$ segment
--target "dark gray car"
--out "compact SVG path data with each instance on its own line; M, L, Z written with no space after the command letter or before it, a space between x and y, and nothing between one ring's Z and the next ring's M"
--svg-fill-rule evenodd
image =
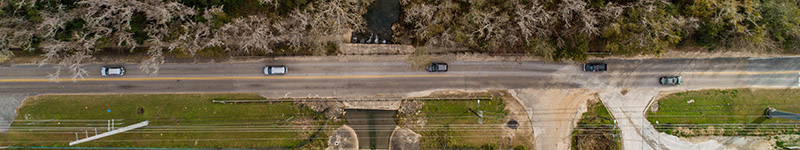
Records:
M446 72L448 69L448 65L445 63L432 63L426 67L426 70L429 72Z
M586 63L588 64L584 64L583 69L584 71L591 72L605 71L609 68L607 68L607 64L603 63Z
M681 76L664 76L659 79L660 84L663 85L680 85L682 82Z

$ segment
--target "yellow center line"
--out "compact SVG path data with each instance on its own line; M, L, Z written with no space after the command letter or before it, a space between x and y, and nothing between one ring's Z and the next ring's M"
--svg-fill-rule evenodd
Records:
M72 81L151 81L174 80L249 80L272 79L356 79L379 78L414 78L437 77L462 77L470 75L439 74L431 74L429 75L349 75L327 76L229 76L207 77L143 77L127 78L123 77L99 78L90 78L76 79L74 80L70 78L68 79L58 79L57 81L61 82ZM55 80L45 79L0 79L0 82L52 82Z
M472 75L442 74L423 74L421 75L346 75L324 76L228 76L206 77L132 77L134 78L122 77L96 78L87 78L79 79L63 78L56 80L60 82L77 81L152 81L175 80L251 80L274 79L357 79L380 78L415 78L438 77L458 77L473 76L488 77L488 74ZM705 75L752 75L775 74L800 74L800 71L773 71L769 72L683 72L680 74ZM45 79L0 79L0 82L52 82L55 80Z

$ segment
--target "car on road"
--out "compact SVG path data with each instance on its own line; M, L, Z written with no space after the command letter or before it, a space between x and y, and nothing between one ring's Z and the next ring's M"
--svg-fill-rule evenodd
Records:
M121 66L103 66L101 69L101 75L104 76L123 76L125 73L125 68Z
M448 64L444 63L431 63L430 65L426 66L426 70L429 72L446 72L448 69Z
M584 64L583 69L584 71L591 72L606 71L607 69L607 64L603 63L586 63L588 64Z
M665 77L660 77L659 81L661 85L680 85L682 81L681 76L663 76Z
M265 75L284 75L287 71L287 67L283 66L268 66L264 67L264 71L263 69Z

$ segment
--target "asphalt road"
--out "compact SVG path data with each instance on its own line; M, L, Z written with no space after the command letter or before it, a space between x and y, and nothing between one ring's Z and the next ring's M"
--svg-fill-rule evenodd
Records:
M271 60L262 62L201 64L163 64L157 75L149 75L142 71L134 64L123 64L126 68L126 75L122 77L100 77L100 64L90 64L85 66L89 74L82 79L71 80L69 76L62 76L62 81L54 82L46 79L47 75L55 71L51 66L25 65L13 65L9 67L0 67L0 97L4 97L0 112L0 132L14 117L14 111L25 95L60 93L166 93L189 92L254 92L269 97L324 97L357 98L368 96L401 97L410 92L438 89L459 89L463 90L488 89L559 88L584 88L588 89L611 88L668 88L691 89L747 87L791 87L800 86L800 58L724 58L702 59L642 59L602 60L610 66L608 72L582 72L580 64L547 63L534 61L509 62L505 61L462 61L454 60L446 61L450 67L448 72L438 73L430 73L418 68L412 68L405 58L362 60L325 59L307 60ZM263 76L262 68L267 65L284 65L288 67L288 74L281 76ZM658 76L679 75L683 76L684 84L671 87L658 85Z
M99 77L100 65L86 65L87 70L91 73L83 79L73 82L70 77L62 77L63 81L57 83L45 79L49 72L55 71L48 67L40 67L33 65L13 66L0 69L0 93L125 93L200 92L255 92L278 97L286 96L301 97L309 96L344 97L351 95L397 94L413 91L442 88L457 89L503 88L554 87L578 87L578 85L560 82L551 82L551 74L564 66L556 64L545 64L538 62L525 62L521 64L514 62L451 62L449 72L441 73L429 73L422 70L413 69L405 62L281 62L226 64L163 64L157 75L151 76L144 73L135 65L125 65L127 74L123 77ZM288 66L288 74L281 76L264 76L262 69L267 64Z

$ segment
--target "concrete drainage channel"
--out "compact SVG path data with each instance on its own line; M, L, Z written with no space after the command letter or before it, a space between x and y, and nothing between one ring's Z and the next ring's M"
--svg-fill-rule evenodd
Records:
M391 135L397 124L393 118L398 112L394 110L382 110L360 109L345 109L345 119L348 125L352 127L356 134L359 143L358 147L362 149L389 149L390 139Z

